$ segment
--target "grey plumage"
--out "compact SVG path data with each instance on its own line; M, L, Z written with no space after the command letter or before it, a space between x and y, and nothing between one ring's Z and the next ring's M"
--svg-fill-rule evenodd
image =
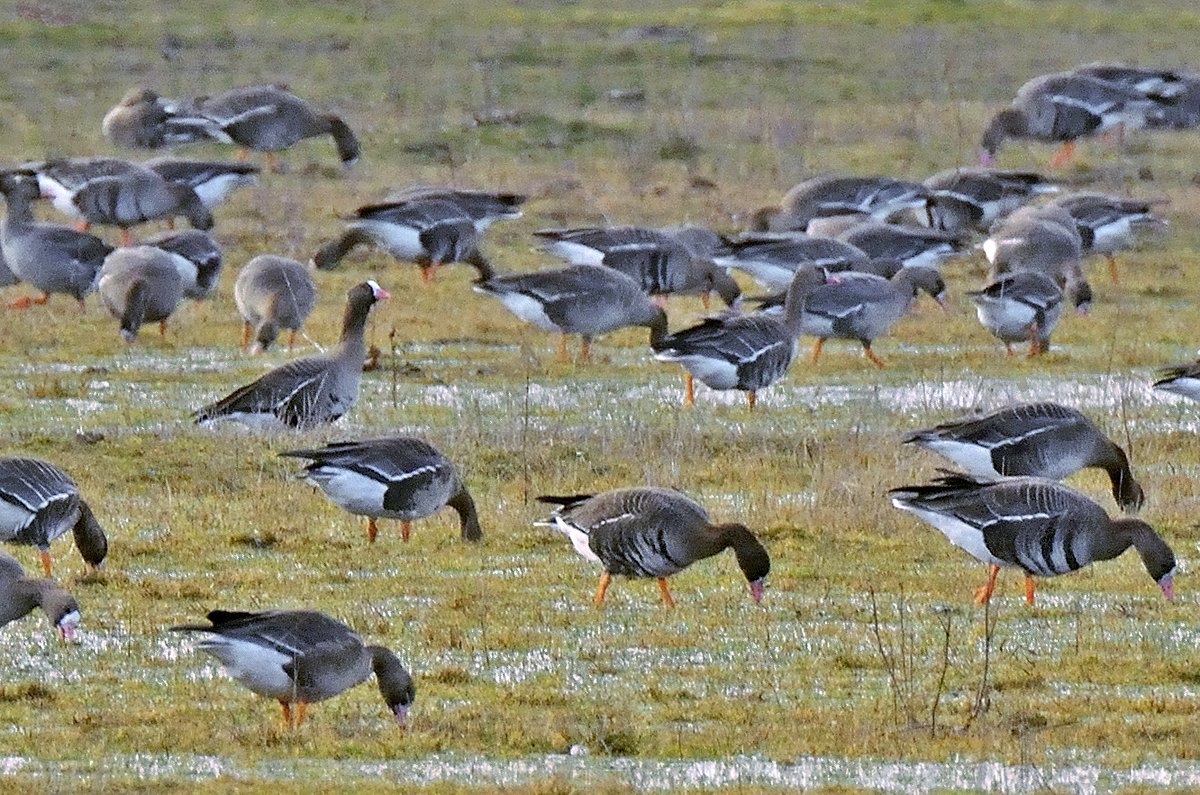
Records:
M925 180L924 184L931 192L928 208L928 223L933 228L954 232L969 229L985 231L996 221L1019 208L1037 196L1057 192L1060 188L1038 172L1015 171L986 168L956 168L936 174Z
M855 225L838 236L840 240L861 250L870 258L900 259L907 267L920 266L938 268L946 260L961 253L965 247L965 241L956 233L933 229L872 222Z
M726 240L726 252L715 257L714 261L723 266L743 271L768 289L786 291L798 267L804 264L819 266L831 271L853 266L868 261L866 253L852 245L833 238L812 236L804 233L778 234L763 234L759 233Z
M234 287L235 302L244 321L243 349L253 336L255 353L265 350L273 343L282 329L289 329L294 339L295 333L303 329L307 318L315 306L317 295L316 286L308 269L297 261L276 255L264 254L254 258L239 271Z
M215 292L223 265L223 252L220 246L210 234L200 230L187 230L166 232L143 240L143 244L176 255L181 259L175 261L183 280L184 296L196 300L208 299Z
M984 252L992 266L992 279L1011 272L1028 271L1040 273L1052 279L1063 289L1065 294L1080 311L1086 311L1092 299L1092 290L1082 270L1083 241L1074 218L1064 209L1052 204L1048 205L1023 207L994 225L983 245Z
M18 560L0 552L0 628L22 618L38 607L42 608L53 626L64 640L71 640L81 617L81 612L78 603L72 595L52 580L28 578Z
M478 250L479 238L475 218L455 203L435 198L415 198L402 201L360 206L340 235L321 246L311 259L315 268L322 270L335 268L345 256L358 245L369 245L382 249L398 259L417 263L427 279L434 267L457 262L473 262L480 257Z
M922 184L884 177L825 176L812 178L796 185L785 194L777 207L758 211L749 231L806 231L811 220L825 217L852 214L863 214L879 221L885 221L895 214L911 209L924 209L929 197L928 191Z
M107 538L89 506L80 496L77 484L65 471L44 461L23 457L0 457L0 541L33 546L40 551L46 577L51 575L50 544L69 530L73 533L75 545L86 563L94 568L102 565L108 550Z
M1188 364L1164 367L1157 370L1153 384L1153 388L1193 399L1200 400L1200 360Z
M1011 343L1030 341L1030 356L1048 352L1051 336L1060 319L1064 295L1055 281L1048 276L1034 271L1019 271L1002 276L983 288L965 293L975 306L979 321L985 328L1004 343L1008 352L1012 353Z
M165 335L165 322L175 310L184 295L184 283L177 263L179 256L152 246L135 246L115 249L105 260L98 279L98 293L111 314L120 321L120 334L127 343L137 339L140 328L143 324L159 322Z
M142 165L158 174L169 182L186 186L193 190L202 203L210 210L223 202L238 188L256 183L261 169L253 163L183 159L171 157L164 157L145 161Z

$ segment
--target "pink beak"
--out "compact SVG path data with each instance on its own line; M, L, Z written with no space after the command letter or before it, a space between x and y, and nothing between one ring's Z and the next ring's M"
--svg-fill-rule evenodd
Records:
M1165 598L1169 601L1174 601L1174 590L1173 575L1168 575L1158 582Z
M408 708L403 705L396 705L393 710L397 723L401 730L405 730L407 727L407 718Z
M994 155L986 150L981 150L979 160L981 165L985 167L991 167L994 165L995 161Z
M750 583L750 593L752 598L756 603L761 604L765 585L765 579L760 579Z
M381 287L378 287L374 292L374 296L376 300L381 300L390 299L391 294Z

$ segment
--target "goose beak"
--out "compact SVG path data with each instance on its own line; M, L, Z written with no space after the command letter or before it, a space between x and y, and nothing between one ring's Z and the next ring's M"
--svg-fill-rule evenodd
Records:
M376 287L374 293L374 297L378 300L383 300L390 299L391 294L385 290L381 287Z
M949 308L948 299L944 292L933 298L939 305L942 308L943 312L948 312Z
M761 604L765 585L765 578L753 581L749 585L751 598L758 604Z
M407 720L408 708L407 706L399 704L392 708L398 725L401 730L406 730L407 726Z
M986 150L981 150L979 160L981 166L986 167L992 167L995 162L994 155Z
M1169 574L1162 578L1158 583L1165 597L1169 601L1174 601L1174 591L1173 574Z

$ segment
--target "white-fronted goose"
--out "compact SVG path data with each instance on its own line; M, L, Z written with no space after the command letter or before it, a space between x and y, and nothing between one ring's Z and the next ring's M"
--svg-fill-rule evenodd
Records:
M969 417L909 433L903 441L938 453L979 478L1023 476L1060 480L1082 469L1093 467L1105 470L1110 479L1114 498L1125 512L1136 512L1144 503L1144 492L1133 476L1125 451L1105 435L1094 422L1076 409L1049 401L1008 406L983 415Z
M712 388L723 390L734 389L746 391L751 410L756 404L757 392L783 377L794 359L803 305L807 295L825 282L826 272L818 266L804 265L797 270L786 295L782 318L761 313L707 318L699 324L666 336L651 343L657 360L680 363L686 369L684 406L694 405L694 378Z
M1200 400L1200 360L1189 364L1161 368L1156 371L1156 379L1152 385L1156 389L1196 400Z
M963 252L966 242L956 233L932 229L873 222L853 226L839 235L838 239L863 251L869 258L899 259L908 267L922 267L939 268L946 260Z
M886 221L890 217L907 209L923 209L929 197L929 191L919 183L883 177L826 176L812 178L798 184L789 190L776 208L766 208L755 213L752 231L807 231L811 220L818 218L851 214L863 214L879 221Z
M136 246L115 249L106 259L99 275L98 292L104 304L113 316L119 320L121 337L129 344L136 340L141 326L146 323L159 323L160 333L165 336L167 320L183 298L184 290L183 280L176 262L180 257L152 246Z
M244 149L267 153L268 168L275 170L274 152L286 149L307 138L328 135L332 137L342 164L349 167L356 162L361 152L359 143L351 128L338 116L319 112L311 104L276 84L238 88L215 96L197 98L189 103L167 108L169 112L185 117L197 115L208 118L215 122L224 138Z
M431 445L417 438L401 436L335 443L320 448L281 452L282 456L310 459L304 470L305 480L323 491L330 500L352 514L368 517L368 540L376 541L378 518L401 520L402 540L408 543L412 521L432 515L447 505L459 514L461 534L463 541L479 542L484 538L474 502L452 463Z
M489 263L482 261L474 263L480 274L473 288L478 292L496 297L515 316L542 329L560 334L558 358L567 361L567 334L580 334L583 339L581 361L590 361L591 340L595 337L629 326L648 326L652 345L666 334L667 322L664 310L653 302L633 279L618 271L599 265L573 265L533 272L497 275Z
M255 341L252 352L256 354L267 349L274 341L282 329L289 329L289 351L294 346L296 333L303 329L306 319L316 305L317 290L309 269L297 261L281 256L265 254L254 258L240 270L234 286L235 302L244 321L242 348L246 349L252 337Z
M1162 104L1122 85L1075 72L1064 72L1035 77L1020 87L1010 107L1000 111L989 121L982 138L981 164L989 167L1006 138L1016 138L1062 143L1061 147L1050 163L1053 168L1063 167L1073 157L1076 139L1101 133L1118 126L1133 128L1145 126L1148 118L1155 118L1163 114Z
M594 602L598 605L602 603L614 575L657 579L664 604L675 607L666 579L694 563L732 548L740 568L749 584L750 593L755 602L761 601L771 562L768 553L749 528L741 524L713 524L703 507L679 492L663 488L636 487L613 490L596 495L581 495L565 497L539 496L537 501L558 506L547 523L568 537L576 551L585 559L602 564L604 568Z
M706 257L700 257L669 233L649 228L622 226L540 230L533 233L544 242L546 249L574 264L602 265L619 271L633 278L647 294L660 298L660 305L664 305L667 296L674 293L699 293L707 308L709 293L716 292L727 306L736 307L742 291L725 268Z
M143 240L144 245L151 246L178 256L176 263L183 281L185 297L195 300L208 299L216 289L223 264L223 255L221 247L208 233L193 229L165 233Z
M1107 259L1111 280L1116 283L1119 277L1114 253L1133 247L1136 241L1135 230L1155 226L1165 226L1167 221L1154 215L1153 208L1167 200L1147 201L1127 199L1094 193L1079 193L1057 199L1054 204L1070 213L1079 230L1084 254L1103 254Z
M1017 478L992 481L951 473L928 485L903 487L888 491L893 504L937 528L954 544L991 567L987 584L976 592L976 604L989 602L1000 566L1024 570L1026 602L1033 605L1035 588L1033 576L1049 577L1073 572L1094 562L1113 559L1134 546L1148 571L1168 600L1173 599L1173 578L1177 562L1171 549L1146 522L1131 518L1111 519L1101 506L1081 494L1055 481L1035 478Z
M131 90L103 118L101 128L103 136L116 146L128 148L158 148L202 141L213 140L220 132L210 119L183 114L168 112L167 108L175 103L148 89L139 87Z
M107 538L88 505L80 496L76 483L61 469L39 459L16 457L0 457L0 541L35 546L39 551L46 577L50 577L52 572L50 544L71 529L76 547L87 565L94 568L101 566L107 554Z
M207 614L208 624L190 624L171 627L170 631L197 632L208 635L197 647L221 661L230 676L256 694L279 701L287 729L298 728L304 720L308 704L327 700L364 681L373 673L386 706L402 728L406 726L408 710L414 701L415 688L410 674L393 652L382 646L364 644L363 639L348 626L320 612L307 610L273 610L258 612L214 610Z
M811 236L804 233L776 234L757 233L726 240L727 252L713 258L718 265L743 271L769 290L786 291L799 267L805 263L830 270L842 270L844 266L867 262L868 258L865 252L847 243L832 238Z
M868 359L878 367L884 367L884 363L871 349L872 340L888 333L893 325L905 314L919 290L925 291L945 308L945 282L934 268L918 267L904 267L893 278L866 277L846 279L816 287L804 297L799 325L800 334L817 337L811 361L816 365L825 341L830 338L859 340Z
M982 245L986 257L992 264L993 280L1009 272L1032 271L1048 276L1064 289L1064 293L1081 314L1086 312L1092 299L1092 290L1083 273L1081 264L1083 247L1082 239L1075 220L1065 209L1052 205L1022 207L995 225Z
M72 595L52 580L28 578L19 561L0 552L0 628L24 617L37 607L41 607L63 640L71 640L81 618L81 612L78 604Z
M1189 79L1194 76L1180 70L1148 68L1117 64L1096 63L1076 68L1072 73L1083 75L1119 85L1136 92L1149 99L1164 100L1172 100L1179 97L1186 92Z
M455 203L439 199L414 199L360 206L340 235L322 246L312 258L312 264L319 270L333 269L353 249L360 245L376 246L400 260L416 263L420 268L423 281L429 282L441 265L459 262L472 262L480 257L478 250L479 239L475 219Z
M928 208L928 222L934 228L954 232L969 229L985 231L994 223L1038 196L1057 192L1059 188L1044 176L1035 172L1017 171L983 168L957 168L941 172L925 180L924 184L931 192Z
M987 330L1003 342L1009 355L1013 354L1012 344L1026 341L1030 343L1030 357L1049 351L1051 336L1061 317L1063 298L1063 292L1053 279L1041 273L1024 271L1006 274L980 290L966 292L967 296L974 304L979 321Z
M415 200L436 201L445 201L455 205L474 221L477 232L482 234L494 221L518 219L523 213L521 207L528 199L522 194L464 189L425 185L413 185L390 193L384 203L372 206L382 208L385 204L410 202Z
M84 297L94 289L97 276L104 259L113 248L95 236L63 226L35 222L31 204L40 194L35 177L30 173L7 173L0 176L0 191L6 198L7 213L0 230L0 244L9 268L13 274L43 293L39 298L22 298L8 304L9 308L26 308L32 304L44 304L52 293L61 293L73 296L84 309Z
M1200 127L1200 74L1188 74L1183 84L1181 93L1157 116L1147 120L1147 127L1151 129L1172 130L1186 130Z
M351 409L358 399L366 347L364 336L368 315L374 303L391 296L373 281L366 281L349 290L340 341L331 353L297 359L273 370L216 402L199 409L193 416L198 424L226 418L259 428L306 428L335 421Z
M206 161L164 157L145 161L142 165L158 174L169 182L185 185L192 189L203 204L211 210L226 200L238 188L256 183L261 169L257 166L246 162Z

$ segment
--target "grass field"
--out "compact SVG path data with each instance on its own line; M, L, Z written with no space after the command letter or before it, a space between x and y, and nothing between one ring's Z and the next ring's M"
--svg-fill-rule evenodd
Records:
M1123 257L1119 286L1093 264L1097 300L1090 319L1064 318L1048 356L1006 358L961 295L981 282L983 258L950 263L951 313L926 305L875 348L890 366L877 372L854 344L830 344L817 367L802 361L749 412L742 396L699 389L694 410L680 409L681 370L652 360L641 329L602 339L593 366L556 363L553 340L469 289L473 271L452 267L424 287L414 267L362 252L317 278L321 296L308 333L321 345L333 342L348 287L373 275L394 297L374 311L368 335L384 354L351 415L333 428L295 436L197 430L188 413L287 358L286 350L253 360L242 355L231 287L238 267L263 251L307 259L354 207L416 181L527 192L526 217L489 229L485 249L501 270L549 266L528 233L550 225L694 222L733 232L737 217L817 172L917 177L973 161L984 120L1029 76L1096 60L1185 65L1194 56L1200 13L1189 0L1094 2L722 2L282 3L0 3L2 150L6 163L51 155L117 154L98 133L101 116L135 83L183 96L273 80L345 117L363 138L362 162L343 172L327 139L306 142L285 155L289 167L216 210L227 266L213 301L183 307L166 339L149 332L127 347L95 297L82 316L70 300L0 316L0 453L42 456L73 473L111 536L112 554L102 574L88 577L66 540L54 547L58 570L84 606L82 643L60 645L41 614L0 630L0 791L361 791L626 792L630 790L1128 792L1200 789L1198 601L1189 578L1200 540L1196 404L1150 392L1151 369L1194 356L1200 264L1200 134L1135 136L1123 151L1089 141L1063 179L1099 190L1169 198L1170 233ZM1056 399L1083 409L1128 450L1149 497L1144 514L1180 557L1176 603L1164 602L1134 555L1042 585L1032 609L1009 571L989 611L970 604L985 568L885 500L886 489L930 477L942 461L899 445L900 433L972 410L1024 399ZM209 608L321 608L396 651L415 673L418 695L408 732L397 732L371 684L314 707L300 732L283 732L276 704L254 697L165 627L199 619ZM547 527L534 497L638 484L677 486L704 503L719 521L741 520L758 531L774 560L767 598L756 607L729 555L696 566L672 580L679 609L666 611L652 582L617 582L603 611L590 605L597 572ZM364 526L295 478L296 463L275 454L326 440L399 432L423 435L460 465L483 517L484 544L463 546L452 512L417 523L407 546L391 522L369 546ZM1001 165L1045 168L1048 148L1010 144ZM701 316L699 302L683 297L669 307L673 330ZM1070 481L1115 511L1103 475ZM217 146L178 150L180 156L231 156ZM644 90L639 102L612 100L611 90ZM34 569L32 549L6 548Z

